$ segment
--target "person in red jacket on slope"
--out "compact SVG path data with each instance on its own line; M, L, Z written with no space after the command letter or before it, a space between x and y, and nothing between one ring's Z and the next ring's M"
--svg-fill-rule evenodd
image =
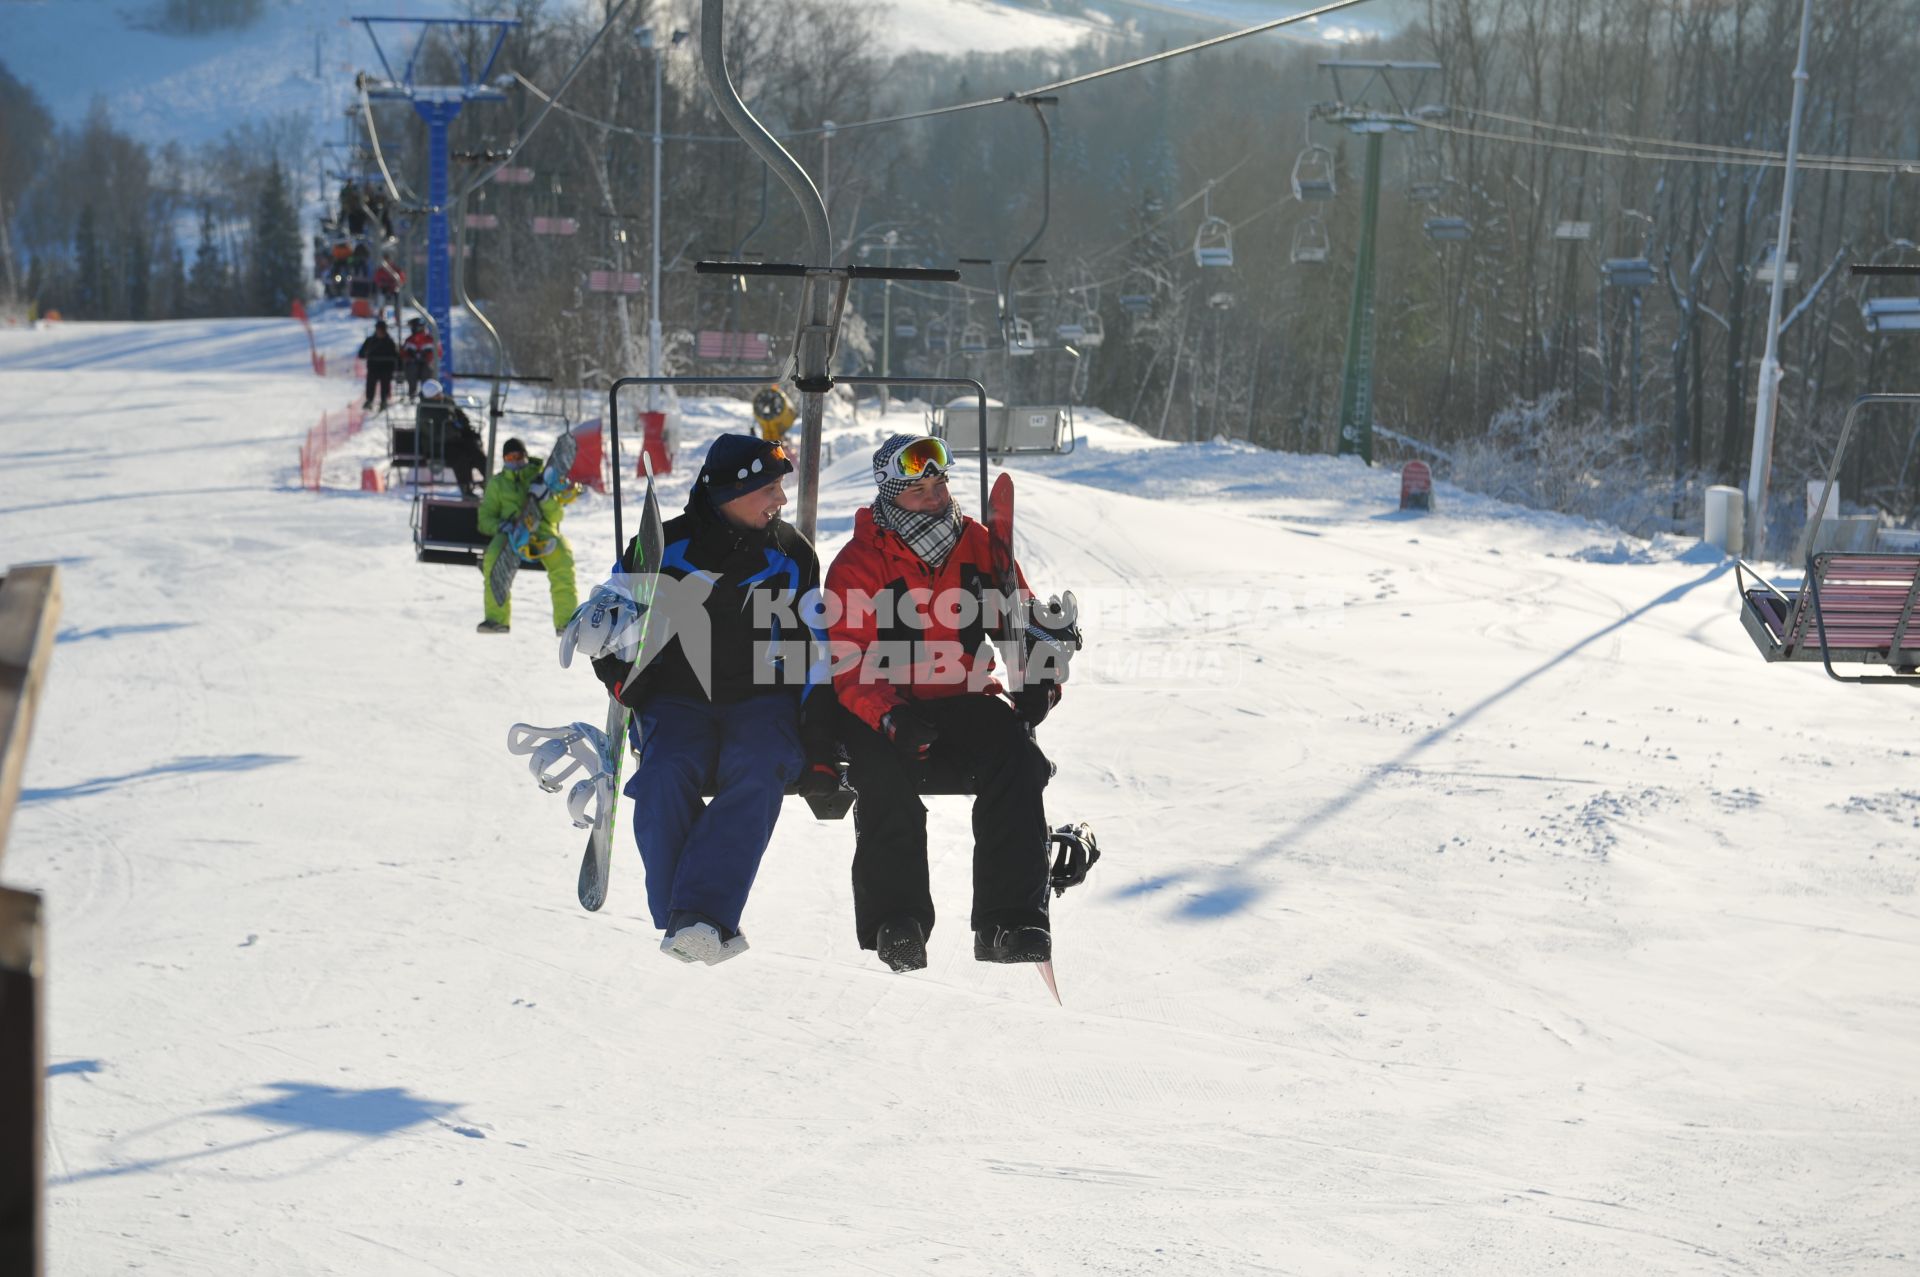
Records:
M952 457L938 438L894 435L873 455L877 500L856 512L853 536L834 559L825 582L835 691L848 716L841 733L858 802L852 878L858 939L897 972L923 968L936 913L930 896L925 808L919 798L930 772L964 779L973 794L975 959L996 962L1049 962L1049 831L1041 795L1052 770L1030 731L1060 699L1058 680L1030 681L1009 698L997 678L993 641L1002 612L989 530L960 511L947 488ZM1026 582L1014 564L1022 600L1005 602L1024 618Z

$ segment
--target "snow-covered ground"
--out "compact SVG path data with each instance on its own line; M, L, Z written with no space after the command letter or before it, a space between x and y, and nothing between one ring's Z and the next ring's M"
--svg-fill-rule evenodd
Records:
M0 562L61 562L66 609L4 872L45 895L51 916L50 1271L179 1273L1334 1274L1905 1273L1920 1260L1920 1010L1915 997L1920 806L1910 698L1762 664L1738 626L1725 562L1441 488L1434 516L1398 514L1395 476L1335 459L1161 443L1092 413L1076 456L1018 461L1023 558L1037 586L1080 593L1090 645L1042 742L1059 764L1049 815L1095 822L1107 857L1055 910L1061 1010L1029 972L974 963L964 928L969 850L965 800L931 800L937 928L927 972L897 977L855 947L847 875L853 829L789 804L745 919L753 951L717 970L668 962L643 916L638 856L624 843L602 915L573 901L580 836L503 747L508 724L599 717L592 678L557 668L540 577L521 577L514 633L482 639L478 573L414 563L401 496L297 489L299 439L350 387L312 376L296 325L256 321L0 331ZM822 491L825 555L869 494L865 449L907 413L839 421ZM677 507L706 438L745 419L736 406L689 401L667 505ZM582 566L611 560L611 509L590 500L567 520ZM351 330L322 326L338 364Z

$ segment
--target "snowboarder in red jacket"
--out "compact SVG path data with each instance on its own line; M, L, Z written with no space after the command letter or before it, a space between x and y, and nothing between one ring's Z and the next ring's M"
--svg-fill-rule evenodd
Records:
M1049 962L1049 831L1041 795L1052 770L1030 732L1060 698L1058 682L1030 682L1009 698L997 678L993 643L1002 607L1025 604L1000 598L989 529L960 512L947 487L952 457L937 438L894 435L873 455L877 500L856 512L853 537L834 559L826 578L835 690L850 719L841 732L858 801L852 877L858 941L898 972L922 968L936 915L930 894L923 785L960 780L974 794L973 927L978 961ZM1027 582L1013 565L1022 596Z
M408 321L409 333L400 346L401 368L406 381L406 394L409 401L417 398L423 382L434 378L437 361L437 345L431 333L427 331L423 320L416 317Z

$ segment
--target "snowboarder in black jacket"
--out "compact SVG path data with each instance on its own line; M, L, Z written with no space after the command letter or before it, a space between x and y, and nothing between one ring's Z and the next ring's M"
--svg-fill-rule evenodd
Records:
M373 333L364 340L356 355L365 362L366 378L363 409L372 410L376 387L379 392L380 410L386 410L391 396L393 377L398 364L398 349L388 332L385 320L377 321Z

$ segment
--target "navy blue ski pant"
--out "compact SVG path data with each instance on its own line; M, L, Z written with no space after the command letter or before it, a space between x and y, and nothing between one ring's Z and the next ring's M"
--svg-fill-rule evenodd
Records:
M787 786L797 778L804 764L795 698L782 691L723 706L678 697L654 696L636 713L641 745L635 770L624 790L633 807L635 837L645 869L649 907L655 927L666 929L672 910L692 910L736 931L750 889L778 818ZM703 802L702 791L710 783L715 797Z

